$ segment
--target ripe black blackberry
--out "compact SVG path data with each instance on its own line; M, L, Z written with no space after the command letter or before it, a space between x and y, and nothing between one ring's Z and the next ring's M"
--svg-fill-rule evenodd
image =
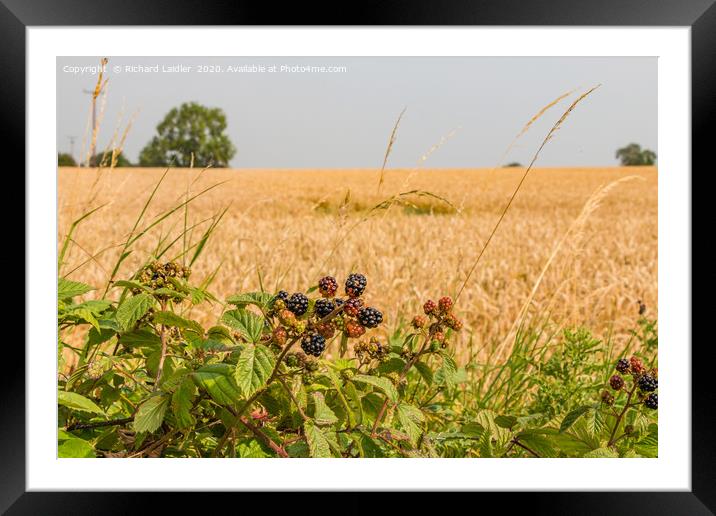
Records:
M642 392L652 392L656 390L658 386L657 379L652 376L648 374L644 374L639 378L638 383L639 390Z
M630 366L629 360L625 359L627 358L623 358L619 360L618 361L615 368L618 372L622 374L626 374L629 372Z
M282 300L283 302L287 302L289 298L289 293L283 290L280 290L276 295L274 299L275 300Z
M375 328L383 321L383 317L382 313L378 310L374 308L370 307L366 307L359 310L357 317L360 323L364 326L368 328Z
M344 311L345 313L352 317L357 317L359 312L363 306L363 301L358 298L349 299L345 302Z
M297 316L301 316L307 311L309 303L307 296L302 293L293 293L290 297L286 303L286 307Z
M322 319L330 314L336 308L334 304L330 299L321 298L315 301L314 310L317 316Z
M325 276L319 280L318 285L319 291L323 297L329 298L334 296L338 288L338 284L335 278L331 276Z
M362 274L358 273L352 273L347 277L345 284L345 292L349 297L354 298L360 297L364 292L367 285L367 281L366 277Z
M609 382L611 387L615 390L621 390L624 386L625 383L623 378L618 375L614 375L610 378Z
M315 356L319 357L325 349L325 338L317 333L315 333L310 335L306 335L301 342L301 347L306 354Z
M648 408L656 410L658 407L658 394L656 393L651 393L646 397L644 401L644 405Z

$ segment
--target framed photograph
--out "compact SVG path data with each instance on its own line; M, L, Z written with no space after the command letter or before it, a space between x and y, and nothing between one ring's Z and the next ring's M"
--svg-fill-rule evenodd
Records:
M550 1L538 6L453 2L440 9L420 1L408 12L392 1L322 25L280 25L289 12L247 15L239 4L197 11L189 2L145 2L132 8L103 2L3 2L1 38L6 77L2 110L9 139L24 133L24 153L8 152L26 177L26 337L24 350L13 349L13 374L3 378L8 424L2 426L3 510L11 514L95 513L97 503L120 515L132 510L132 491L522 491L531 511L572 514L711 514L715 506L708 364L690 321L708 308L692 302L692 169L705 158L705 127L714 114L716 8L710 0L666 3L657 9L635 2L595 6Z

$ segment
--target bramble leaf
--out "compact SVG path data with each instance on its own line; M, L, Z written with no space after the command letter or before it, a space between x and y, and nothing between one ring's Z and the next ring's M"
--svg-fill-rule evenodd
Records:
M260 344L248 345L242 350L237 362L234 375L235 381L243 395L247 397L250 396L265 385L272 372L275 365L275 359L273 353L264 346Z

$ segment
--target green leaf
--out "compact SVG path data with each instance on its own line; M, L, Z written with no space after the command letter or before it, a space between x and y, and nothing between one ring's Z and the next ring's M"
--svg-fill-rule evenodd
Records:
M64 440L58 445L58 458L95 458L96 456L94 449L89 442L79 438L74 437Z
M599 409L592 408L586 413L585 418L586 426L589 432L596 438L600 436L605 427L605 422L604 417Z
M197 386L207 392L215 401L221 405L234 405L237 401L241 399L241 394L234 380L233 376L235 369L231 364L218 363L220 364L207 364L190 375Z
M87 284L64 279L65 278L58 278L58 299L60 300L67 299L84 294L95 289Z
M112 286L117 287L133 289L138 289L147 291L150 289L144 285L139 282L131 280L120 280L113 282Z
M264 324L264 319L260 316L242 309L236 309L224 313L222 317L223 322L236 330L248 341L255 344L259 342L260 340Z
M162 395L152 396L140 405L136 413L133 426L136 432L144 432L151 433L158 429L162 424L169 402L169 398Z
M457 374L457 367L456 363L452 357L446 353L441 353L443 360L443 364L436 372L435 377L435 381L445 385L449 388L453 388L456 384L458 379Z
M551 457L556 457L557 453L554 448L549 438L543 433L538 430L526 431L522 432L517 435L519 442L530 448L542 458Z
M95 316L92 311L86 308L80 307L74 307L70 313L72 315L76 317L80 320L86 322L92 326L95 330L100 331L99 324Z
M196 392L195 386L190 378L185 378L172 395L171 404L172 411L175 415L177 424L179 428L188 428L194 425L195 420L190 412L193 406L193 402Z
M96 404L91 400L75 392L58 391L58 404L69 408L73 410L88 412L103 415L106 413Z
M598 448L591 451L587 453L582 457L586 458L618 458L619 456L617 452L611 448L601 447L603 448Z
M498 415L494 420L496 424L502 428L511 429L517 422L517 418L513 416L505 415Z
M119 338L119 342L125 346L131 348L137 347L140 348L156 348L160 346L161 342L159 337L151 330L143 328L141 329L124 333Z
M188 329L203 336L204 331L202 327L198 322L184 318L170 311L160 311L153 314L153 322L166 326L171 326L183 329Z
M393 403L397 403L398 399L398 394L396 388L387 378L370 376L368 375L357 375L352 378L352 381L356 382L369 384L381 390Z
M424 362L419 361L414 364L414 366L428 386L432 385L433 381L433 372L431 368Z
M262 448L260 444L257 440L253 439L248 439L241 442L236 446L237 457L242 458L265 458L270 457Z
M419 438L423 431L421 425L424 419L422 412L417 407L410 405L401 403L397 407L396 413L399 421L402 427L408 435L413 446L416 446Z
M249 305L254 305L262 309L266 309L274 296L266 292L251 292L230 296L226 301L227 303L235 305L239 308L243 308Z
M132 328L139 319L151 308L154 303L154 298L150 295L146 293L141 293L124 300L117 309L116 316L117 321L122 329L126 331Z
M323 393L317 392L313 392L312 395L314 403L314 421L316 425L323 426L332 424L338 421L338 419L333 411L327 406Z
M260 344L254 345L247 345L241 352L236 365L234 377L237 384L244 396L250 396L265 385L272 372L275 365L275 359L273 353L267 348Z
M329 439L324 434L322 430L311 421L304 421L304 431L309 448L310 456L314 458L331 458Z
M564 418L560 426L559 432L562 433L569 429L573 425L576 420L588 411L592 407L588 406L581 406L569 412Z
M234 343L232 335L230 331L226 327L222 326L214 326L209 328L207 332L208 339L227 345L233 345Z

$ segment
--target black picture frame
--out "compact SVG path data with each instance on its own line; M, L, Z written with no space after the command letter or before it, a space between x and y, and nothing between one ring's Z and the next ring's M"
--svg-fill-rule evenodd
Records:
M2 73L0 103L6 149L25 149L25 29L29 26L156 25L317 25L321 13L325 25L434 25L691 26L692 120L692 169L710 175L711 154L708 129L716 114L716 0L603 0L599 2L579 0L553 0L536 3L517 0L462 0L434 2L427 0L366 1L336 5L333 10L301 3L276 5L268 3L238 1L144 0L0 0L0 59ZM692 325L693 342L679 343L692 351L692 488L691 492L589 493L533 493L509 494L511 510L522 504L531 513L568 514L713 514L716 510L716 450L713 427L715 397L708 354L709 340L698 343L696 327ZM25 351L16 344L13 350L6 346L6 363L12 363L12 368L3 367L0 375L3 421L0 425L0 510L9 514L129 514L146 511L152 494L27 492L25 486ZM697 283L702 290L713 285L714 273L706 270L707 253L695 253L697 227L710 223L713 216L698 217L692 213L692 275L710 280ZM713 302L697 302L692 288L692 321L706 321ZM5 171L25 169L25 153L7 151ZM207 507L203 496L181 494L175 498L186 512L194 506ZM360 507L359 494L344 495L341 507ZM697 195L709 195L707 188L692 189L692 211ZM504 496L499 494L479 494L485 502L487 497ZM422 504L423 495L412 498ZM25 278L33 271L25 269ZM292 504L301 504L294 498Z

